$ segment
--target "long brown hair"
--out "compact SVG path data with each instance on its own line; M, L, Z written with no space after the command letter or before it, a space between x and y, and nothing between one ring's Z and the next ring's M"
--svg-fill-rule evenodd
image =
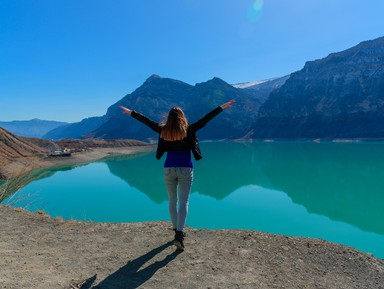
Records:
M168 141L175 141L184 139L187 135L188 123L188 121L182 109L178 107L174 107L169 111L168 116L164 125L162 128L161 132L160 137Z

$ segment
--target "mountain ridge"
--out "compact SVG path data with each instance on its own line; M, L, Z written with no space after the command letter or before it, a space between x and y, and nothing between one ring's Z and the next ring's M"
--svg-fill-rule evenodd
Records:
M151 75L141 86L109 107L105 115L91 125L78 123L69 125L65 133L57 134L57 138L73 137L78 138L136 138L140 140L155 141L155 134L122 114L118 106L122 105L138 111L157 121L163 121L171 107L180 105L192 122L217 106L231 99L236 99L235 108L226 111L199 133L202 139L318 139L356 138L361 139L384 139L384 43L384 36L373 40L364 41L344 51L332 53L323 58L306 62L303 68L286 76L266 81L240 89L216 77L204 82L191 85L175 79L163 78L155 74ZM76 126L82 126L84 129L76 131Z
M1 127L14 134L19 136L30 137L41 138L50 131L54 129L63 125L68 125L68 122L53 121L49 120L43 120L36 118L29 120L22 120L4 121L0 121L0 127Z
M74 133L76 127L82 122L69 125L66 127L57 129L57 131L65 129L69 130L63 134L53 135L53 131L46 136L55 139L64 138L69 136L77 138L102 138L106 139L135 138L141 140L153 141L158 137L151 130L144 128L141 124L121 113L120 105L125 106L140 112L153 119L160 122L164 120L170 108L176 106L181 107L185 112L192 122L196 120L216 107L231 99L235 99L238 105L243 107L244 111L234 111L230 110L221 116L221 123L232 128L229 135L227 130L213 120L209 125L208 129L204 129L201 134L202 139L240 138L247 134L248 130L240 123L239 118L249 126L254 122L255 114L261 104L256 95L252 95L240 89L235 88L220 78L216 77L204 82L193 85L188 84L181 81L169 78L163 78L157 75L152 75L138 88L109 107L99 126L88 130Z

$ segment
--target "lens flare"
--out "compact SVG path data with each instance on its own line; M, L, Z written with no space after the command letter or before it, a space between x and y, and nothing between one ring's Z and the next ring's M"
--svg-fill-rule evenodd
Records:
M249 7L247 13L247 17L249 21L254 22L258 21L260 18L261 17L264 4L264 0L255 0Z
M262 0L257 0L252 4L254 5L252 5L255 10L258 11L262 10L264 3L264 1Z

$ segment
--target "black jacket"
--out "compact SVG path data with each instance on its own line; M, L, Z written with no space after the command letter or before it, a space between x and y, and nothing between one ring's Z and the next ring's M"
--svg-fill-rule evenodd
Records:
M162 127L159 123L157 123L145 116L135 111L132 111L131 116L146 125L154 131L159 133L159 138L156 155L157 160L161 158L165 152L172 151L187 151L191 150L196 160L201 160L202 156L198 140L196 136L196 132L200 129L204 127L207 123L220 113L223 109L220 106L215 109L207 114L202 118L196 122L188 126L187 132L187 136L185 139L178 141L168 141L161 138L160 135Z

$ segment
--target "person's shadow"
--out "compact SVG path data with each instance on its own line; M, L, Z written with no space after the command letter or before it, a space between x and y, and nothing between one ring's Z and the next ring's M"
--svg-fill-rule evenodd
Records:
M180 251L175 251L167 256L162 260L154 263L140 270L143 265L150 260L156 255L167 248L174 243L170 241L129 262L124 266L119 269L107 277L96 286L91 286L96 279L96 275L89 278L79 289L103 289L134 288L138 287L150 279L156 272L158 270L162 268L177 257L180 253Z

